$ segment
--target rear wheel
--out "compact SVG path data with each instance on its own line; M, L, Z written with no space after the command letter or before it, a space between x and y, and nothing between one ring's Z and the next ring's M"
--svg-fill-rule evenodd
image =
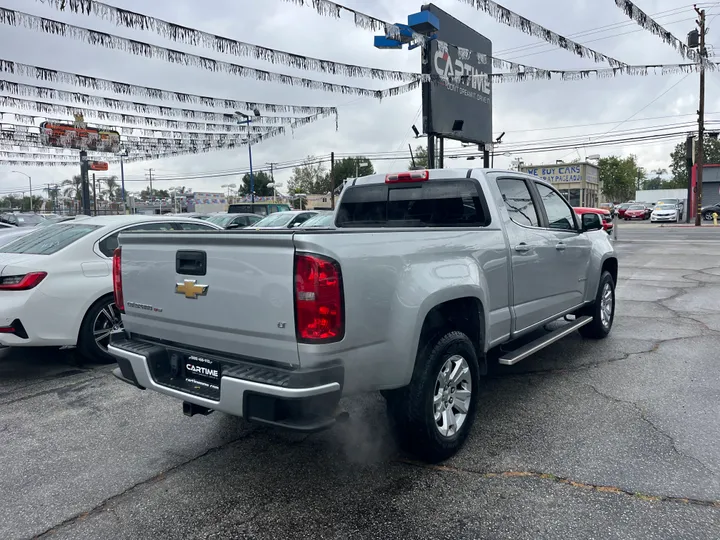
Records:
M585 338L596 339L602 339L608 336L611 330L614 319L615 307L615 284L611 274L607 271L603 271L600 280L596 297L593 303L582 310L580 314L594 317L592 321L579 329L580 334Z
M479 382L479 367L474 345L463 332L451 331L434 340L419 354L411 382L407 387L386 394L388 414L400 445L403 449L431 463L439 462L449 458L461 448L471 429L476 413Z
M90 361L102 363L112 363L116 360L107 352L111 333L122 329L122 322L120 313L116 306L112 295L106 295L94 303L88 310L82 323L78 339L78 349L84 358Z

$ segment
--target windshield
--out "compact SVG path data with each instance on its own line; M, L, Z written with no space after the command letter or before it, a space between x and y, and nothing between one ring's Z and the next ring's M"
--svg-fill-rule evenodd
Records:
M315 227L332 227L334 220L334 213L330 212L316 215L309 219L301 225L302 228Z
M17 214L13 217L15 217L18 226L23 227L28 226L34 226L45 221L41 216L33 214Z
M236 216L230 215L215 215L206 219L208 222L224 227L228 225L234 218Z
M253 225L255 227L280 227L285 226L297 215L293 213L276 213L268 216L262 219Z
M645 208L644 206L640 205L633 205L628 208L628 210L644 210Z
M672 210L676 209L676 205L675 204L665 203L660 207L655 209L658 210L664 211L667 210Z
M100 227L99 225L77 224L56 224L51 226L38 229L5 246L0 247L0 253L12 253L25 254L48 255L55 253L66 247Z

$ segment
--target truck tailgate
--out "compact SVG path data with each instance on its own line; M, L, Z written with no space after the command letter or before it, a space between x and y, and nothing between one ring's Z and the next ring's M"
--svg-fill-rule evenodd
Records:
M226 353L255 360L267 360L291 366L299 364L294 319L294 249L291 231L276 233L252 232L223 232L133 233L119 236L122 249L122 276L125 311L123 319L126 330L137 335L171 342L183 346Z

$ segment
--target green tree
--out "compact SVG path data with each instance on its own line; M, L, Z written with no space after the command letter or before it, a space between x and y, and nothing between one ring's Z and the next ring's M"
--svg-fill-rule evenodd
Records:
M273 196L273 188L267 185L272 182L271 177L263 171L253 172L254 180L254 188L256 196ZM238 195L245 196L250 194L250 173L243 175L241 187L238 190Z
M105 189L101 191L101 194L107 196L109 201L113 202L121 198L121 191L117 176L112 176L104 178Z
M329 181L324 181L327 171L323 163L319 162L314 156L308 156L301 166L294 168L292 176L288 183L288 189L289 193L303 193L307 194L320 193L326 193L329 189L319 192L315 190L325 188Z
M664 188L687 188L688 182L688 177L686 165L686 155L685 142L680 142L675 148L670 155L671 161L670 167L672 174L672 179L665 184ZM704 143L703 161L707 164L720 164L720 142L716 139L705 136Z
M334 166L335 185L341 185L343 181L349 178L353 178L370 175L376 173L373 166L369 159L363 156L359 156L355 157L350 157L337 161Z
M599 178L602 185L603 194L611 201L620 202L633 199L635 194L638 179L644 177L644 171L636 165L636 156L632 155L624 159L617 156L610 156L605 158L601 158L598 163L599 171Z
M413 152L415 167L424 168L428 168L428 160L427 147L421 145L417 146ZM408 163L408 167L409 169L413 167L413 163L412 158Z
M168 190L165 190L153 188L152 192L152 198L169 198L170 196ZM145 189L140 192L140 197L143 199L151 199L150 188L149 184Z
M82 196L82 179L80 175L74 175L71 179L67 179L62 182L60 186L64 188L62 192L64 197L80 200Z

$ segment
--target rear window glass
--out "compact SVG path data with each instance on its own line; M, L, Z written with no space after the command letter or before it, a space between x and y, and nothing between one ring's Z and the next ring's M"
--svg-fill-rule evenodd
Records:
M481 194L476 183L466 180L434 181L392 186L385 185L355 186L347 188L338 211L337 223L338 227L474 227L487 225L489 220Z
M96 225L80 224L57 224L51 226L38 229L3 247L0 247L0 253L15 253L26 254L49 255L57 252L66 247L100 227Z

